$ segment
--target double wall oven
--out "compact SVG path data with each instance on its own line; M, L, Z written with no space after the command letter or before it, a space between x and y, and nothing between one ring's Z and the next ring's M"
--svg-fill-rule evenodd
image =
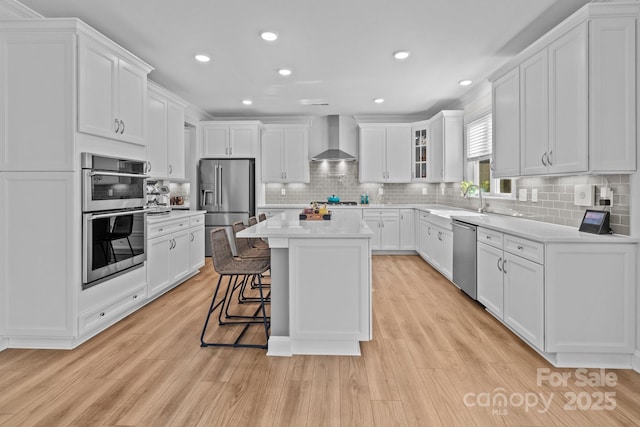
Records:
M82 221L83 257L82 266L83 290L131 269L141 267L146 259L146 179L144 161L106 157L82 152L81 164L82 168Z

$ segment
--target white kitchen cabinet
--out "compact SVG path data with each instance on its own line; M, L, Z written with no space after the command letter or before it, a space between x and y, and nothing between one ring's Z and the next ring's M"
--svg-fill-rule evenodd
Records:
M431 223L430 237L431 241L431 264L443 274L446 278L450 280L452 279L453 264L453 235L452 231Z
M431 224L428 220L429 213L422 212L420 213L419 224L418 247L418 253L425 261L430 262L431 258Z
M146 141L147 109L147 74L151 71L151 67L141 65L139 60L134 64L129 57L125 57L95 38L82 35L78 38L78 131L108 138L144 145Z
M453 233L450 226L444 225L448 222L423 211L420 215L419 224L418 253L431 265L439 271L448 279L452 280L453 258Z
M154 178L185 179L185 151L184 128L184 118L186 105L164 89L150 82L148 90L148 120L147 173Z
M399 212L400 216L399 231L399 249L404 250L416 250L415 237L415 211L412 209L400 209Z
M636 311L636 259L637 243L585 243L549 243L545 267L546 351L571 354L580 353L606 354L633 353L635 347Z
M371 240L371 250L398 250L400 245L400 218L398 209L367 209L363 211L363 219L375 234Z
M73 78L75 65L70 59L74 56L75 47L73 34L69 32L53 33L38 33L34 31L12 32L0 31L0 125L0 171L71 171L74 167L74 140L75 124L74 107L75 103L74 90L75 82ZM38 118L36 126L34 116Z
M636 31L637 21L636 17L601 17L591 20L589 27L589 170L594 173L635 171L637 143L636 134L637 119L636 114L636 56Z
M308 127L290 126L265 125L261 137L261 160L262 182L273 182L288 183L292 182L303 183L310 182L308 150Z
M587 130L588 86L587 71L588 67L587 36L587 23L578 26L523 63L520 67L521 125L522 175L537 175L551 173L585 172L588 168L588 145Z
M255 158L258 153L258 143L261 124L259 121L243 121L221 122L205 121L200 123L200 127L202 134L202 153L205 158L211 157L248 158Z
M413 166L412 177L412 181L427 181L428 152L430 135L429 134L429 130L430 126L428 121L418 122L412 124L412 162Z
M637 11L631 6L619 4L589 4L546 34L488 78L493 82L494 100L494 176L514 176L515 168L509 167L504 171L502 158L511 158L514 154L507 142L511 139L500 134L512 133L518 123L520 130L520 175L574 174L585 173L628 173L636 170L636 39ZM514 110L507 108L511 90L510 75L514 69L520 70L520 117L516 123Z
M544 350L544 247L540 243L479 227L477 235L477 299L492 313L532 345L540 350Z
M190 271L196 271L205 265L205 233L204 224L199 226L194 227L190 227L189 233L190 235Z
M430 119L429 143L427 158L427 180L430 182L450 182L461 181L463 177L464 162L463 159L463 127L464 111L460 110L445 110L440 112Z
M411 127L407 125L389 124L359 124L360 129L359 146L359 182L373 182L406 183L411 182Z
M148 238L147 247L148 253L147 260L148 297L153 298L177 285L195 273L204 260L204 217L200 214L191 218L185 217L179 219L155 220L147 226ZM199 222L194 222L193 218L197 218Z
M477 300L486 307L486 309L502 320L504 316L503 310L504 304L504 292L502 263L504 259L502 247L498 248L484 243L478 240L477 247Z
M494 82L492 86L492 131L493 135L492 154L492 162L491 166L493 177L515 177L520 175L520 75L519 68L515 68Z

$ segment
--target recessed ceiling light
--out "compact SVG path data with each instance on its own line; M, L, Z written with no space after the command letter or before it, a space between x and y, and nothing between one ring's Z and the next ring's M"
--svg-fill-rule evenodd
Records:
M376 103L380 104L384 102L384 99L382 98L375 98L373 101Z
M275 41L278 37L278 35L274 32L269 31L265 31L260 34L261 38L266 41Z
M196 60L203 63L209 62L211 58L208 55L204 54L196 54L195 57Z
M253 101L249 99L246 99L242 100L242 102L244 105L252 105Z
M410 54L410 52L406 51L397 51L393 53L393 55L395 59L402 60L408 58Z
M289 69L283 68L278 70L278 73L283 76L287 76L291 75L292 71Z
M467 86L471 84L473 82L470 80L462 80L458 82L459 84L459 85L463 86Z

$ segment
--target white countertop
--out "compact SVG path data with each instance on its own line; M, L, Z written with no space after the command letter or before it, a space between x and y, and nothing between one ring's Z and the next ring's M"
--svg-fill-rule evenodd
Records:
M168 214L147 215L147 223L154 223L184 218L207 213L203 210L173 210Z
M368 209L375 208L390 208L395 209L410 208L423 212L431 213L439 216L448 222L450 218L456 218L462 221L501 232L543 243L556 243L560 242L575 243L639 243L640 239L622 235L598 235L578 231L577 227L573 227L537 221L523 218L490 213L480 215L476 212L460 208L434 204L371 204L367 205L358 205L353 207ZM293 209L307 207L309 204L270 204L259 207L265 209ZM350 206L331 206L330 209L348 208Z
M296 211L283 212L238 233L238 237L247 238L372 238L374 233L361 218L359 215L350 215L335 217L330 220L300 220L299 217L300 212Z

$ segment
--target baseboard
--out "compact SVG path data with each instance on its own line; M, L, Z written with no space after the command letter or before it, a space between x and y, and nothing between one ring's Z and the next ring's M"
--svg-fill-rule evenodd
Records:
M8 340L3 338L0 338L0 351L2 351L8 348Z
M292 340L291 345L291 350L293 354L306 355L320 355L343 356L360 356L361 354L359 341L355 340L342 341L338 340Z
M634 354L632 356L632 369L639 373L640 373L640 350L636 350Z
M269 337L268 343L268 347L267 356L273 356L290 357L292 356L291 347L291 342L290 337L286 336L273 336L273 335Z

